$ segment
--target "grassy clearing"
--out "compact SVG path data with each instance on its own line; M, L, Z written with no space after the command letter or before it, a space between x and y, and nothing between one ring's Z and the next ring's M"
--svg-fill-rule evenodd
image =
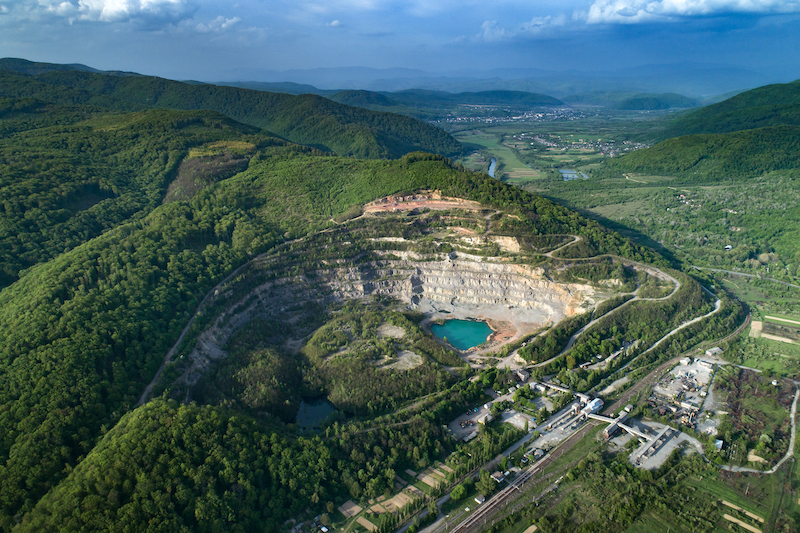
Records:
M649 184L662 184L673 181L676 178L669 176L640 174L630 173L626 175L629 179L630 182L635 180Z
M749 339L747 343L743 345L743 351L740 363L745 366L775 373L781 375L792 374L798 371L798 365L800 365L800 344L791 344L762 338L758 339Z
M756 315L763 319L763 315L782 316L790 317L790 315L783 314L772 309L790 309L797 306L797 291L778 284L758 281L762 285L756 285L753 279L744 277L733 276L726 278L716 276L717 281L721 283L743 301L756 308Z
M646 512L624 532L627 533L648 533L659 532L692 533L693 529L675 520L674 516L668 517L654 511ZM714 531L727 531L724 529L718 528Z
M738 478L731 476L727 480L720 477L705 476L701 478L695 476L688 479L686 485L717 500L725 500L738 506L758 516L765 517L769 514L774 498L776 480L775 476L744 475ZM744 492L748 492L748 496L744 496Z
M202 157L216 156L226 152L236 155L244 155L252 153L256 150L256 146L251 143L243 141L220 141L193 148L189 152L188 159L192 159Z
M641 212L646 206L646 202L644 200L619 203L600 206L590 209L590 211L598 215L609 219L613 219L628 216L633 216Z

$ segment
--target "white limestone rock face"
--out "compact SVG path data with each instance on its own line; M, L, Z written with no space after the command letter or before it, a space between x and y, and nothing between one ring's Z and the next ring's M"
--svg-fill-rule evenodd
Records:
M452 253L429 261L412 252L392 252L395 258L361 263L340 261L327 268L296 277L271 280L253 289L243 300L232 305L216 319L212 327L201 334L199 341L189 356L191 365L179 380L191 387L201 378L213 361L227 355L222 348L235 330L257 316L279 318L289 324L303 317L303 302L314 301L322 303L366 298L375 295L393 297L425 313L444 313L459 318L478 316L527 324L531 327L556 323L566 317L586 311L587 307L595 304L594 289L587 285L551 282L540 268L502 262L498 259Z
M594 304L594 289L589 285L557 283L545 279L542 269L521 265L478 261L460 258L435 261L390 260L363 264L357 266L318 272L332 292L341 299L362 298L375 294L395 297L406 303L435 308L460 306L481 311L484 316L504 310L529 323L557 322L565 317L584 312L587 306Z

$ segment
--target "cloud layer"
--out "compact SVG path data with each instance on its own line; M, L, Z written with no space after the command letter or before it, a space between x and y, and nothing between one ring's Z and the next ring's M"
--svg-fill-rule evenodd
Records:
M16 5L14 11L20 18L40 18L48 15L65 18L71 22L78 21L112 23L117 22L141 21L149 23L174 23L192 17L198 8L188 0L77 0L51 1L41 0L37 2L24 2Z
M800 1L794 0L606 0L596 0L587 11L576 10L576 18L583 19L590 24L601 24L605 23L618 24L632 24L646 22L669 21L681 18L739 13L760 14L792 13L800 12Z
M172 76L178 71L187 78L208 79L206 68L247 71L258 68L287 69L363 65L379 68L470 69L480 65L550 69L602 69L653 63L689 61L723 63L759 69L770 62L783 72L800 65L800 40L800 0L535 0L305 0L0 0L0 56L23 57L42 61L79 62L102 68L130 70ZM256 75L235 73L230 76L252 77Z

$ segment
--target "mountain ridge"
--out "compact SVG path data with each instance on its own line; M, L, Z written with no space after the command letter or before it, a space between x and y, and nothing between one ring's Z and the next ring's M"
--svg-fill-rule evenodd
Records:
M222 113L239 122L255 126L288 140L341 155L365 158L397 158L407 153L420 150L447 155L459 154L462 148L459 143L444 131L411 117L383 112L376 112L337 103L315 95L296 96L228 87L190 84L148 76L111 76L69 69L50 71L34 76L19 74L0 80L0 95L14 97L35 97L46 100L55 93L58 103L85 103L129 111L151 107L191 110L208 109ZM18 77L26 78L23 84Z

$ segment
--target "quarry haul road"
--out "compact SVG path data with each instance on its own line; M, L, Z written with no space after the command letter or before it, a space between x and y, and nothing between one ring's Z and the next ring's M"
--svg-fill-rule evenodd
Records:
M179 337L173 346L166 355L164 360L151 381L145 388L140 398L135 407L139 407L147 401L152 389L167 366L172 360L175 354L195 320L206 303L214 294L228 282L238 276L241 272L255 261L267 256L275 250L273 249L258 255L237 268L209 291L200 303L191 318L183 329Z
M630 262L626 263L622 258L618 258L625 264L656 272L674 283L673 289L668 295L657 298L641 298L637 295L601 316L593 319L587 324L571 336L565 348L559 353L553 357L545 361L532 365L532 367L540 367L545 366L563 355L569 351L580 336L598 322L607 316L636 301L664 301L669 299L675 295L682 285L679 280L657 268L644 265L634 262ZM713 312L709 314L699 317L680 326L658 341L660 342L678 330L700 319L710 316ZM718 299L717 306L722 303ZM518 349L513 352L515 356ZM658 343L650 348L653 349ZM718 306L714 312L719 310ZM637 293L639 289L637 286Z

